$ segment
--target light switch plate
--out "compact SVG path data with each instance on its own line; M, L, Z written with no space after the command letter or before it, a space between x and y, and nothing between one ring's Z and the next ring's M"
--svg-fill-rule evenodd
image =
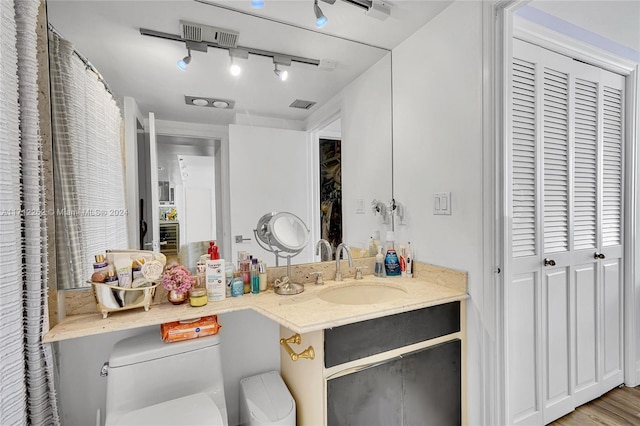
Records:
M356 214L365 214L364 205L364 199L358 199L357 201Z
M440 192L438 193L434 193L434 210L433 215L451 215L451 192Z

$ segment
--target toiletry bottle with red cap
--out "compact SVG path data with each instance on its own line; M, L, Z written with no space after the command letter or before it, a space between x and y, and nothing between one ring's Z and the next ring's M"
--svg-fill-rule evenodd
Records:
M212 241L209 248L209 258L206 263L206 282L208 301L217 301L224 300L226 296L226 287L225 264L224 259L220 259L220 257L217 245Z

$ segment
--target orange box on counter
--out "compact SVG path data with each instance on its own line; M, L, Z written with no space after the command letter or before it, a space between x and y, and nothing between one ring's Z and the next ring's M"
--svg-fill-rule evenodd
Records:
M166 342L172 342L185 340L217 334L221 327L217 321L217 314L189 320L178 321L161 324L161 330L162 340Z

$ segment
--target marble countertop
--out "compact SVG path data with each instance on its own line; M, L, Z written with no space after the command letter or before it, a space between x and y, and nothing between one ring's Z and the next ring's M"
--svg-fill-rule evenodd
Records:
M276 294L270 289L257 295L249 294L216 302L210 302L205 306L197 308L191 307L187 302L177 306L168 303L154 304L147 313L142 308L112 313L104 320L101 314L74 315L66 318L50 330L42 340L46 343L97 334L146 326L216 314L221 314L248 309L253 310L297 333L304 333L446 303L466 299L467 295L466 290L454 285L449 286L422 279L397 277L377 278L366 274L362 281L349 278L341 282L325 281L325 285L305 284L305 291L297 295L285 296ZM351 305L328 302L319 298L318 293L331 287L364 284L381 285L387 284L405 291L401 296L384 302L358 305Z

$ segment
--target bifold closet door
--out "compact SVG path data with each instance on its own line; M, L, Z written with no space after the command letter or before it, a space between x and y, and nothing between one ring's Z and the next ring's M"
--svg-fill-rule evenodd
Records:
M514 424L545 424L573 410L576 406L596 397L622 381L622 292L622 103L624 79L617 75L515 39L511 83L511 137L508 153L510 160L508 200L510 223L507 230L510 258L505 290L509 421Z

